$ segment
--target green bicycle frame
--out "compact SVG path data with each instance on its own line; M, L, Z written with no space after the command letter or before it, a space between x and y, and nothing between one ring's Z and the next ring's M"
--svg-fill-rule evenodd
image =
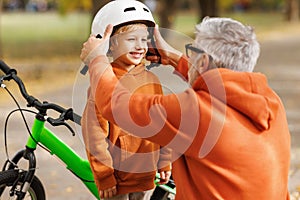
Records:
M37 142L45 146L49 150L51 155L56 155L62 162L66 164L66 168L76 175L84 184L94 196L98 199L100 199L98 192L91 169L90 165L88 160L82 158L73 150L53 133L48 129L44 126L45 122L35 118L32 128L32 137L29 137L26 146L31 149L36 149L37 145L36 141ZM167 185L160 185L158 186L173 194L176 194L176 190L172 188ZM158 180L156 180L154 184L158 185Z
M45 122L37 119L34 119L32 130L32 137L30 137L28 139L26 146L32 149L36 149L38 142L43 145L49 150L51 155L56 155L62 162L66 164L66 168L79 177L87 188L88 188L97 199L100 199L98 193L98 192L90 166L89 162L81 157L66 144L53 133L48 129L44 126ZM34 140L32 138L33 136Z
M23 197L27 191L31 180L33 180L35 171L36 163L34 152L38 144L41 144L48 149L51 155L55 155L57 157L65 164L67 169L69 170L80 179L92 194L98 199L100 199L91 168L89 161L81 157L70 147L61 140L55 134L45 127L45 122L44 117L46 112L49 108L40 102L35 98L27 93L24 85L21 79L17 75L17 71L7 66L4 62L0 60L0 70L4 72L7 76L0 77L1 79L1 87L3 86L2 83L3 80L9 80L13 79L18 85L22 95L27 101L29 107L35 107L39 112L34 120L31 132L31 136L28 139L26 145L27 148L20 151L15 155L12 162L6 162L3 169L14 169L18 166L14 165L22 158L29 160L29 169L26 174L18 195L18 199ZM167 191L171 193L176 194L176 190L171 187L167 185L160 185L160 187ZM58 111L64 109L59 106L54 104L50 109ZM66 111L60 112L66 114L68 110L64 110ZM158 179L154 182L158 185Z

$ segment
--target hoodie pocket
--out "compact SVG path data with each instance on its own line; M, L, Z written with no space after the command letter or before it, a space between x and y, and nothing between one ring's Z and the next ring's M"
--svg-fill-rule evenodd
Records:
M117 176L123 181L130 179L134 176L134 179L143 179L153 175L157 169L157 165L159 156L159 150L155 151L157 147L154 143L129 135L125 135L120 137L119 138L121 151L118 165L116 165L120 167L117 169Z

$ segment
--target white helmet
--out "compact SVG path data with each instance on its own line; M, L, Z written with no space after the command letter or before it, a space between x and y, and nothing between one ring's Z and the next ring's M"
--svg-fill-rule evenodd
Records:
M155 27L155 22L153 18L152 14L150 10L147 6L140 2L135 0L115 0L108 3L99 10L93 20L91 30L91 34L103 36L105 30L107 25L111 23L114 27L114 31L116 27L117 27L133 23L142 23L150 27Z

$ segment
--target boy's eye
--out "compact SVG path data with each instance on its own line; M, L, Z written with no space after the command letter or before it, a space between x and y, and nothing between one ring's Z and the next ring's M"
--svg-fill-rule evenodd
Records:
M128 41L134 41L136 39L134 38L128 38Z

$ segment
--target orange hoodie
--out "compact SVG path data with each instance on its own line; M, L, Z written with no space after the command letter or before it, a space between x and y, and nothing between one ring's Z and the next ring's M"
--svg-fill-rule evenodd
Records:
M118 194L122 194L140 191L145 191L154 188L154 179L156 175L156 170L163 171L171 171L171 151L166 148L160 148L159 145L146 140L135 137L127 133L114 124L107 122L101 115L95 107L93 95L89 88L88 101L82 119L82 127L84 139L87 149L87 153L95 179L97 187L102 190L109 188L117 184L117 188ZM114 72L122 84L129 90L136 93L162 94L162 90L158 78L153 74L145 69L145 65L139 65L128 72L116 64L112 63Z
M219 199L280 200L289 199L288 188L288 176L290 156L290 136L284 108L280 99L267 84L266 77L259 73L236 72L226 69L215 69L205 72L195 82L192 88L182 93L169 95L145 95L137 94L131 95L125 88L117 87L117 81L108 64L105 68L106 59L104 56L99 56L91 62L89 70L92 84L95 88L95 103L105 118L117 124L126 130L140 137L146 137L151 141L172 148L173 155L176 159L173 164L173 175L176 185L176 199L180 200ZM186 72L187 64L186 59L181 59L178 66L179 70ZM133 123L127 119L133 119Z

